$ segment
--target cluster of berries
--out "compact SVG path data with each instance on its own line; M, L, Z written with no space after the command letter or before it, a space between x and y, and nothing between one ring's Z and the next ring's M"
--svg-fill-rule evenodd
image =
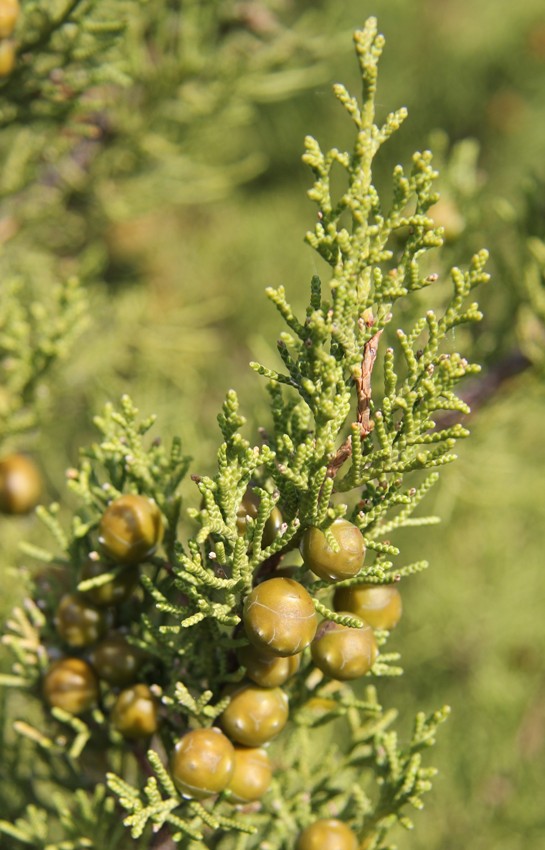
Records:
M67 593L61 597L55 612L54 621L56 630L63 643L76 652L82 652L84 657L76 654L58 659L47 670L43 683L43 695L48 705L79 715L95 706L100 698L100 680L111 690L104 703L111 703L110 720L113 727L127 739L147 738L156 731L158 723L157 701L148 685L138 681L139 674L147 659L145 652L133 644L118 630L113 629L119 607L128 600L138 583L139 565L154 553L162 538L164 524L156 503L141 495L127 494L111 502L104 512L99 525L98 540L101 551L107 560L101 560L97 553L92 553L81 568L80 582L105 576L105 582L94 584L88 591Z
M16 54L15 43L12 37L20 12L19 0L0 0L0 79L4 78L10 75L15 65Z
M309 648L314 666L335 680L353 680L368 673L378 654L374 629L391 629L401 617L401 598L393 585L355 584L334 589L333 609L361 621L361 627L349 627L328 619L319 624L313 597L302 583L280 572L256 584L243 602L242 625L234 636L245 636L246 642L237 649L237 664L244 669L244 680L228 690L230 700L214 727L188 730L172 747L170 773L182 797L201 800L224 792L235 805L259 801L270 786L273 771L266 745L284 729L289 718L289 699L283 686L298 672L305 649ZM108 707L111 725L128 740L150 737L158 728L158 703L151 687L138 679L149 658L115 626L119 607L129 600L138 582L139 565L154 554L163 537L163 521L157 504L144 496L129 493L109 503L98 525L98 552L92 552L81 569L79 583L94 579L88 590L66 593L57 604L54 621L57 634L74 653L53 661L43 679L43 696L48 704L79 716L99 703ZM306 569L331 584L356 577L363 565L366 544L357 526L340 518L329 527L337 545L332 548L324 531L309 527L302 536L301 551ZM321 819L304 830L298 838L297 850L329 849L350 850L358 846L352 830L336 819ZM249 489L241 505L236 523L241 534L249 518L255 517L260 504ZM281 511L274 507L263 533L263 543L272 542L282 523Z
M176 745L171 761L171 773L178 788L184 797L201 799L225 791L236 802L248 803L260 799L268 788L273 773L265 746L283 730L289 718L288 697L282 687L299 669L303 651L309 646L314 665L331 678L344 681L359 678L371 670L378 652L373 629L392 629L400 619L402 607L399 591L392 585L359 584L334 590L334 607L339 612L361 620L361 627L347 627L330 620L319 624L313 599L303 584L290 577L278 576L259 582L245 599L242 620L248 643L237 650L238 661L245 670L246 680L232 690L229 704L219 719L220 728L201 729L186 733ZM340 518L331 527L337 551L331 549L325 534L317 528L309 528L302 537L301 550L305 564L315 575L332 583L354 577L361 570L365 554L364 540L358 527ZM358 850L358 840L350 827L335 819L319 819L305 829L298 838L296 850Z

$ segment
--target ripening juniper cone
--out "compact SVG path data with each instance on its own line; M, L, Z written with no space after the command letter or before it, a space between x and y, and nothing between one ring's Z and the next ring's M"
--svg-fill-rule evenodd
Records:
M248 519L255 519L257 516L260 502L258 497L250 487L248 487L243 497L237 512L237 530L242 535L246 530ZM261 543L264 548L268 546L273 542L281 528L283 519L280 510L275 506L272 510L264 526Z
M392 585L380 585L362 584L349 587L340 587L336 589L334 596L334 606L337 611L342 610L360 617L376 629L390 630L395 627L401 618L402 610L402 603L401 596L397 588Z
M42 477L35 463L27 455L13 453L0 459L0 511L7 514L25 514L33 510L37 505L42 493Z
M115 576L110 580L97 585L84 592L91 602L98 607L116 605L125 601L132 593L138 583L139 575L138 569L134 567L115 567L102 561L89 557L81 567L81 580L83 581L98 577L107 573L116 572Z
M246 684L234 691L229 704L220 717L221 726L231 740L244 746L253 747L260 747L278 735L285 727L289 717L288 696L280 687L265 688L252 684Z
M187 733L177 742L170 763L172 777L180 793L186 798L201 799L220 793L226 788L233 774L235 766L235 750L231 742L217 727L196 729Z
M337 819L319 819L305 828L300 835L296 845L296 850L358 850L358 842L355 834L346 824Z
M53 663L46 672L43 683L43 694L46 701L50 706L60 708L72 714L77 715L81 714L93 707L97 703L99 694L99 686L97 677L91 666L82 659L74 657L67 657Z
M362 621L362 628L353 628L327 620L322 622L311 645L312 658L317 667L327 675L335 679L344 681L361 677L369 671L375 662L378 652L372 628ZM338 612L344 614L348 612Z
M246 675L255 683L261 686L270 688L282 685L292 677L298 671L301 661L301 654L286 656L274 656L264 650L259 650L255 645L248 645L237 649L237 658L240 664L246 668Z
M266 750L262 748L235 747L234 771L227 787L233 801L239 803L246 803L258 800L262 797L269 787L272 776L271 764Z
M100 679L119 687L124 687L135 682L139 671L146 659L144 652L137 647L129 643L122 634L113 633L105 638L94 647L90 655L90 660Z
M109 504L100 520L98 538L100 546L105 555L117 563L134 566L153 555L162 538L163 526L161 514L158 507L154 501L138 494L127 494L115 500Z
M274 655L289 656L298 654L309 644L315 635L318 621L312 597L299 582L288 578L272 578L256 586L245 600L243 612L243 622L248 639L257 647Z
M111 723L126 738L131 739L148 738L156 731L158 724L157 702L150 689L147 685L142 683L133 685L120 692L111 711Z
M19 0L0 0L0 39L5 39L10 37L13 33L20 14L20 7Z
M363 537L359 529L353 524L344 519L337 519L332 524L329 530L337 543L338 551L334 551L330 546L323 531L314 527L308 528L304 533L301 544L301 553L306 566L319 577L324 580L334 582L353 577L358 573L363 565L365 554L365 545Z
M100 609L90 604L83 593L68 593L62 597L57 607L54 618L55 627L59 635L65 643L73 647L80 647L87 646L95 642L105 634L108 624L107 614L104 609Z

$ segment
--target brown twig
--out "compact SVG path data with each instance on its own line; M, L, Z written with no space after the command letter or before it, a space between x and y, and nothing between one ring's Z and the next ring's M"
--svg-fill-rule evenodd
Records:
M358 403L356 424L358 428L361 441L373 430L374 424L370 418L370 403L372 394L371 381L372 372L376 358L379 340L383 332L382 328L368 340L364 347L360 376L356 377L356 386ZM327 472L328 477L334 477L343 464L352 455L352 438L350 434L345 441L336 452L328 465Z
M511 379L525 371L532 366L532 362L518 348L507 354L495 364L490 367L488 371L468 384L462 391L460 397L471 407L471 415L502 391L503 385ZM464 420L464 414L458 411L446 411L436 417L436 430L442 430Z
M172 837L169 826L164 825L153 838L150 846L150 850L176 850L177 846Z

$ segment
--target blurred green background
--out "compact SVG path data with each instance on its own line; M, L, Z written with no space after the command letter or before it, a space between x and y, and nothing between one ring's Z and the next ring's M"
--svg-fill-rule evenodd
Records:
M183 436L185 450L194 457L193 472L210 472L219 440L215 417L228 386L238 390L250 433L268 422L265 388L246 365L253 359L272 364L281 321L263 294L264 286L284 284L293 304L304 306L311 275L324 269L302 240L316 213L305 196L311 180L300 160L304 134L316 135L322 145L350 143L350 128L330 92L330 83L340 79L353 89L358 85L350 33L374 13L387 40L380 76L378 103L382 114L406 104L410 119L376 162L379 188L398 161L407 163L414 150L437 144L445 169L440 186L448 205L436 214L450 236L436 271L467 262L473 249L490 248L493 283L479 298L487 314L483 326L471 335L462 332L457 343L489 368L526 342L527 293L521 285L529 235L544 235L545 221L537 202L528 214L527 186L541 187L545 146L545 8L542 0L514 4L505 0L387 0L374 4L351 0L336 7L327 3L276 4L280 18L296 21L303 14L318 43L314 81L297 92L257 97L244 122L228 127L211 125L193 140L196 149L204 145L211 159L227 142L240 159L256 163L250 179L213 188L205 203L170 201L148 181L143 188L109 180L108 165L73 213L83 218L100 205L100 224L79 236L89 262L87 278L91 322L51 389L51 412L31 444L47 476L50 497L66 499L62 471L77 461L78 448L94 437L91 419L107 401L129 392L143 413L156 412L159 418L154 434ZM390 644L402 652L406 676L378 684L383 704L398 706L405 729L416 710L451 704L453 711L431 760L441 768L438 780L412 835L399 835L399 846L421 850L516 850L545 848L545 572L543 564L545 517L544 389L539 364L510 380L471 418L472 435L423 508L442 517L442 525L399 535L404 562L427 557L432 569L403 583L405 615ZM38 539L42 533L33 519L2 520L3 558L11 590L1 598L4 614L17 596L9 565L19 562L18 539ZM74 257L63 247L50 274L74 268ZM35 245L25 260L33 270L43 256ZM132 202L136 190L150 193L140 206ZM198 498L188 486L188 505Z

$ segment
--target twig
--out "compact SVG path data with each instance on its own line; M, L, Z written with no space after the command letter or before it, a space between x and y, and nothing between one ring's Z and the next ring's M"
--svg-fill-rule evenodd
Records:
M482 407L496 395L507 381L522 373L532 366L532 362L520 349L515 349L503 357L499 362L495 364L484 374L467 385L461 395L462 400L468 404L473 414ZM442 430L462 421L464 415L458 411L448 411L437 417L436 430Z
M169 827L165 825L160 830L153 838L150 845L150 850L176 850L176 845L172 837Z
M376 358L379 340L383 332L382 328L365 343L361 367L361 375L356 378L356 385L358 404L356 423L359 427L360 439L364 439L373 430L374 424L370 418L370 403L372 394L371 381L372 372ZM350 434L328 464L327 473L328 477L335 477L338 471L352 453L352 438Z

